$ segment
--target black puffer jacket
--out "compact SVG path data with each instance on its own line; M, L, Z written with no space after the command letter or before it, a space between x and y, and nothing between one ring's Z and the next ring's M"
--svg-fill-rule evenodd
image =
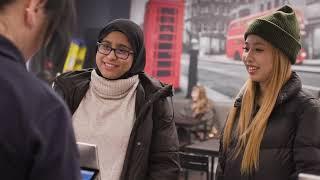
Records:
M302 90L301 82L297 74L293 72L292 76L282 89L279 95L274 109L268 121L267 127L261 144L259 162L259 169L250 176L245 176L240 174L240 170L242 158L240 155L235 159L231 158L230 153L222 153L222 145L220 142L220 151L219 164L217 170L217 180L280 180L297 179L297 175L301 172L315 174L320 174L320 106L319 101ZM235 106L241 107L241 98L236 100ZM232 150L237 142L233 139L230 145Z
M154 80L143 74L139 74L140 84L138 85L136 99L136 114L137 118L131 133L122 173L121 176L121 180L142 180L146 179L159 180L177 180L179 173L178 140L175 126L173 120L172 104L166 98L173 95L172 86L164 86L158 81ZM53 87L66 101L72 113L74 113L88 89L91 75L92 68L87 70L79 71L64 74L58 77L54 83Z

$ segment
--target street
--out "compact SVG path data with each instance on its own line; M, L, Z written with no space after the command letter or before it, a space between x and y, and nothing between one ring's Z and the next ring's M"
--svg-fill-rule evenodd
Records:
M208 57L199 57L198 68L198 83L202 84L231 98L235 97L247 78L247 73L244 66L243 66L242 62L228 59L224 56L218 55L220 56ZM309 70L311 66L303 65L298 65L293 67L301 78L304 86L310 88L320 89L320 65L312 65L313 69L318 70L317 72ZM181 69L183 76L187 76L188 71L188 67L189 57L185 54L182 59L181 65L182 65Z

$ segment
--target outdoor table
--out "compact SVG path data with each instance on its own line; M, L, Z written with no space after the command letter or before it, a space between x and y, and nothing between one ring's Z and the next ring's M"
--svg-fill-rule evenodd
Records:
M211 176L210 174L211 180L215 179L214 178L214 159L219 156L219 148L220 144L219 142L220 140L216 138L212 138L212 139L189 145L186 146L182 149L184 152L197 154L210 156L211 160Z
M197 130L197 129L200 130L199 127L202 127L202 131L204 132L204 137L207 137L207 130L206 132L207 126L207 121L204 121L196 119L189 117L191 118L174 118L175 123L176 127L180 127L185 129L187 131L188 139L188 144L191 144L191 135L192 131Z

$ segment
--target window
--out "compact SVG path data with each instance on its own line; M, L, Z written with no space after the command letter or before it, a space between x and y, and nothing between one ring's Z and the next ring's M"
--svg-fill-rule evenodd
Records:
M171 62L169 61L158 61L158 67L171 67Z
M168 70L161 70L157 72L157 76L159 77L170 76L171 74L172 73Z
M217 24L218 23L214 22L212 24L212 28L211 28L213 31L216 30Z
M239 15L240 17L244 17L250 15L250 10L248 9L241 9L243 10L239 11Z
M267 4L267 8L268 10L271 9L271 2L268 2Z
M310 5L313 4L318 3L318 0L306 0L306 5Z
M160 31L163 32L173 32L174 31L174 27L170 25L161 25L160 27Z
M172 15L176 14L176 10L173 8L161 8L161 13L164 14L168 14Z
M161 16L160 18L160 22L165 23L173 23L174 21L174 17L165 16Z
M264 4L260 4L260 11L264 11Z
M159 43L159 49L172 49L172 44L170 43Z
M203 6L205 7L201 7L201 12L204 14L209 12L209 7L207 6Z
M169 41L173 39L173 35L167 34L160 34L159 37L160 40L169 40Z
M221 10L219 6L217 6L216 10L216 14L220 14L221 12Z
M275 0L274 3L274 7L278 7L280 4L279 0Z
M229 9L228 7L225 7L224 11L224 15L228 15L230 10Z
M158 57L159 58L171 58L171 54L168 53L170 52L159 52Z
M201 32L203 32L207 31L207 25L205 24L201 24Z

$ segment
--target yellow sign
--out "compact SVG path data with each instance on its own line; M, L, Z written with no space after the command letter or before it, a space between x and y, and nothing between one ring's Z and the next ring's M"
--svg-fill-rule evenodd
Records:
M71 42L70 45L66 60L63 68L63 72L73 71L77 70L81 70L83 66L85 60L87 49L83 44L78 41L75 41L75 40Z

